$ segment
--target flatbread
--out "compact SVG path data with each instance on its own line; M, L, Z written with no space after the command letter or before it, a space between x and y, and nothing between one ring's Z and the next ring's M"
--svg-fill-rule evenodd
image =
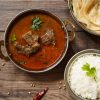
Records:
M95 31L99 31L100 33L100 0L72 0L74 14L78 20L86 25L87 27L88 28Z

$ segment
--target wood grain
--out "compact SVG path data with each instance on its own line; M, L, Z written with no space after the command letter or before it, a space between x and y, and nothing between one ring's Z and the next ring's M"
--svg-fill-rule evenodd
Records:
M9 0L11 1L7 0L4 1L0 0L0 40L3 40L6 27L10 20L17 14L21 11L28 9L33 9L38 8L47 10L55 14L61 18L62 19L70 18L70 19L75 25L77 29L76 33L76 37L74 41L70 43L69 44L68 52L63 60L57 67L50 71L46 73L40 74L33 74L27 73L17 68L9 61L10 62L5 62L4 60L0 59L0 70L1 68L0 75L0 100L32 100L32 97L39 91L40 91L46 87L49 87L49 90L42 100L73 100L68 92L68 90L59 89L59 86L63 87L64 82L63 78L64 72L65 67L69 59L76 53L81 50L93 48L98 49L100 49L100 37L95 36L88 33L82 30L73 20L68 10L67 4L62 0L15 0L17 1ZM2 49L4 54L6 53L5 49L3 47ZM32 82L33 83L35 84L35 87L31 87ZM63 84L58 85L61 80ZM6 94L10 91L10 95ZM2 66L3 63L5 63L5 66ZM31 92L31 94L28 94L28 92Z
M5 30L5 29L7 26L10 20L11 22L12 18L14 18L16 15L17 14L24 10L31 9L42 9L47 10L54 14L55 14L61 18L63 20L67 18L68 18L74 23L75 23L70 14L69 15L69 11L67 5L63 0L53 1L49 0L49 1L44 0L46 1L38 1L34 0L36 1L8 1L10 2L6 1L0 1L0 25L1 23L0 28L0 30ZM81 31L82 29L75 24L77 28L77 30Z

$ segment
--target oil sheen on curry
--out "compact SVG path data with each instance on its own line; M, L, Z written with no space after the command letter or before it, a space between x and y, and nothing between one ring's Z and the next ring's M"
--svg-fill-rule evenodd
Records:
M9 38L8 45L8 49L12 59L18 64L24 68L30 70L38 71L41 70L48 68L48 67L56 62L61 56L64 51L65 45L65 33L62 27L61 22L57 21L56 19L51 16L44 14L38 13L34 13L36 14L29 14L19 19L12 27L10 31L8 36Z

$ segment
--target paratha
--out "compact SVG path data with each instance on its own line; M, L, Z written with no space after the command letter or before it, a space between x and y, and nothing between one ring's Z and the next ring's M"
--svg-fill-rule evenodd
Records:
M78 21L85 24L88 29L95 31L99 33L100 33L100 0L72 0L73 9L74 15L77 19Z

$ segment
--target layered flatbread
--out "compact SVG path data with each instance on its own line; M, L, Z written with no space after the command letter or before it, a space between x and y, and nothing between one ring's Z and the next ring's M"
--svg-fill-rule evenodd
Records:
M97 31L100 33L100 0L72 0L72 2L74 14L78 20L79 21L83 23L87 26L87 28L92 30Z

